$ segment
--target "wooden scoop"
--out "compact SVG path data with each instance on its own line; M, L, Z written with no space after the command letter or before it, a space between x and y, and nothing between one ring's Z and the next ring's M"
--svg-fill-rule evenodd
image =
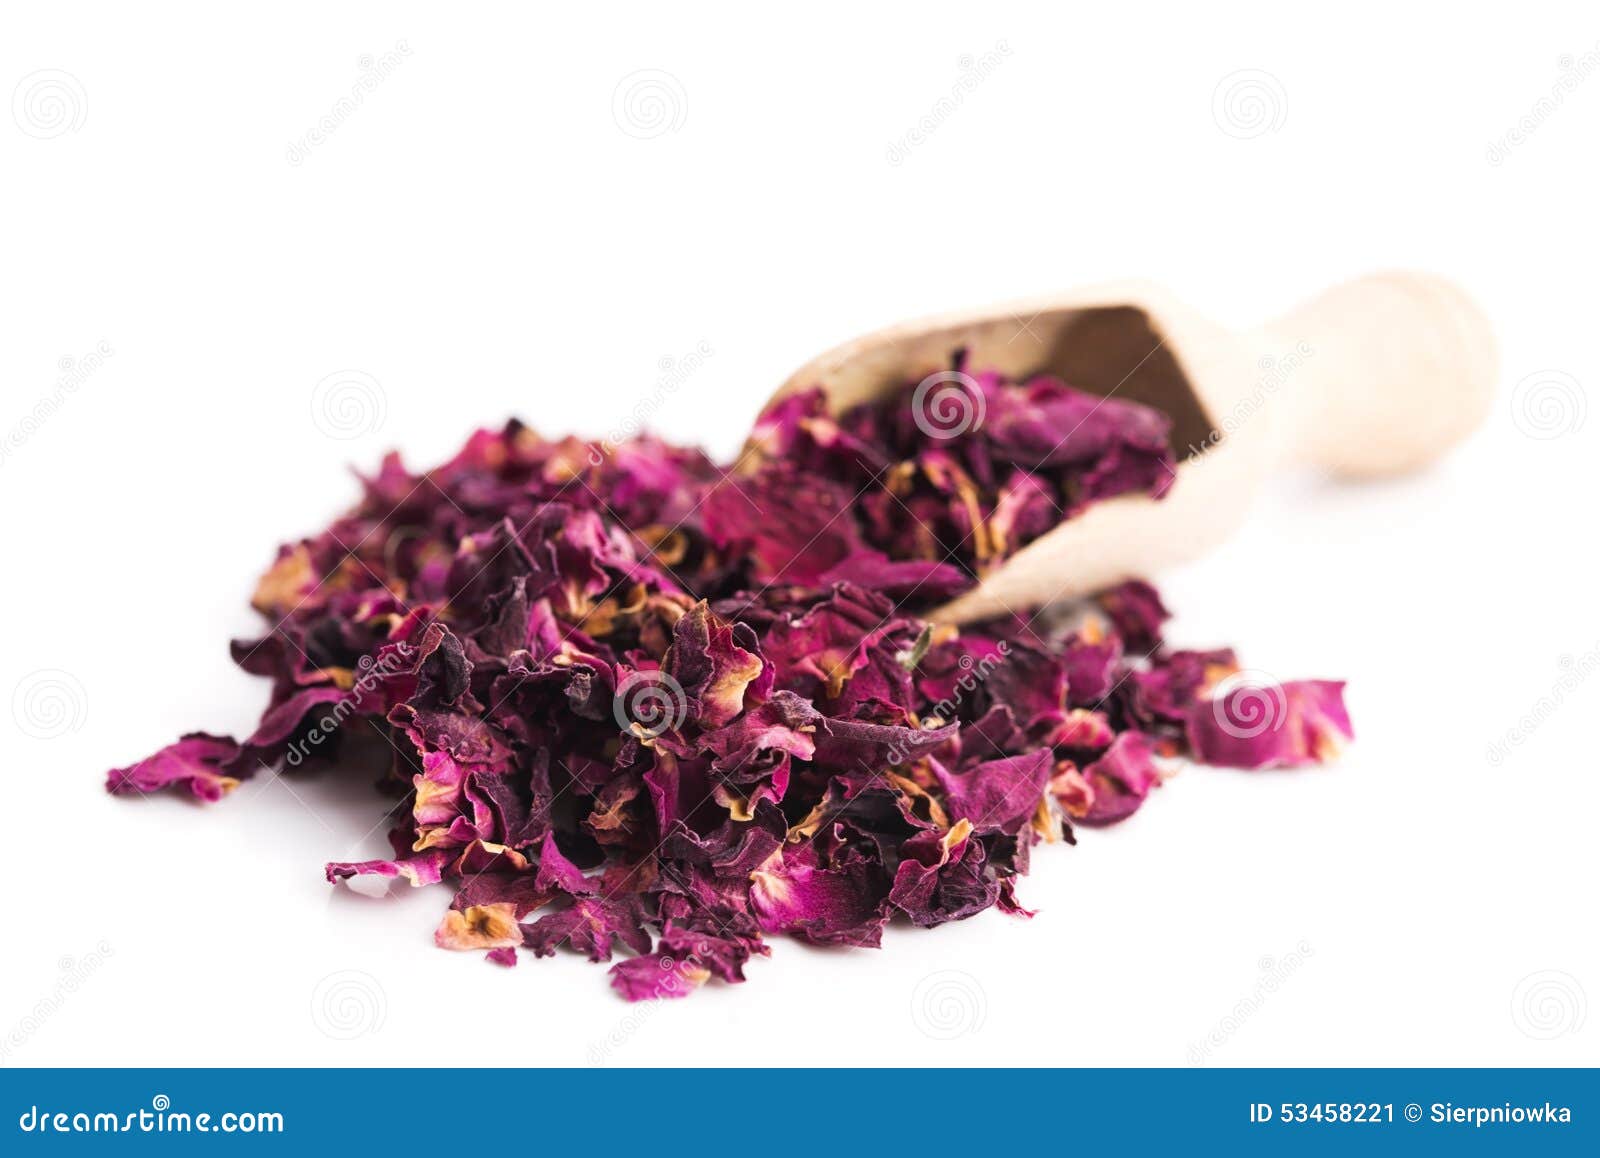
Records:
M1121 284L898 324L843 344L797 370L773 398L821 385L834 414L949 368L955 351L966 348L968 367L1020 378L1045 371L1077 388L1152 405L1170 415L1177 466L1174 484L1162 500L1127 495L1097 504L1020 550L970 591L932 613L932 619L960 623L1082 595L1195 558L1236 529L1267 474L1284 462L1310 462L1344 476L1382 476L1411 470L1435 459L1481 424L1497 378L1497 358L1490 326L1476 305L1456 287L1432 275L1397 271L1345 282L1270 325L1243 334L1224 330L1150 284Z

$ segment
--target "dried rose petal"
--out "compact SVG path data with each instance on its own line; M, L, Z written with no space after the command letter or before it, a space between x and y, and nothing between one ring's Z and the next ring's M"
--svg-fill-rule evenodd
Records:
M1151 586L1128 581L1056 621L1005 618L951 630L922 615L1086 505L1116 494L1162 495L1173 478L1166 417L1136 403L1087 395L1047 376L1016 383L959 362L938 378L953 388L932 411L918 401L919 384L835 417L819 390L790 395L758 420L746 458L726 472L698 453L641 437L619 445L543 439L519 423L475 433L449 462L417 475L392 454L362 484L362 500L321 533L282 547L255 591L268 634L233 646L239 666L272 682L268 708L245 743L198 732L107 778L116 794L178 789L214 801L258 768L282 765L310 774L345 765L385 790L374 814L394 816L389 858L328 863L329 882L367 876L455 890L434 940L505 966L567 949L610 965L611 984L628 1000L683 997L712 979L738 984L773 932L824 945L876 946L891 919L927 928L993 908L1028 917L1014 890L1036 844L1130 816L1159 782L1157 753L1250 767L1289 766L1325 759L1351 731L1336 682L1274 684L1267 699L1244 684L1231 651L1168 651L1160 633L1169 614Z
M1295 681L1282 684L1262 683L1229 684L1225 681L1212 699L1192 706L1187 719L1188 739L1197 758L1207 763L1244 768L1294 767L1322 762L1335 755L1354 734L1342 697L1344 683L1333 681Z

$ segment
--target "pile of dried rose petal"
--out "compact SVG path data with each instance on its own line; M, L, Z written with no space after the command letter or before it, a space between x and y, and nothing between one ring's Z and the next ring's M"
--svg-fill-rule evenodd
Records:
M1165 416L1133 403L1093 398L1046 377L1015 384L994 375L962 376L970 421L942 430L911 387L889 402L830 419L817 392L793 395L762 416L744 458L727 474L702 454L644 437L619 445L543 440L521 424L475 434L452 461L419 476L387 457L356 508L316 536L282 548L253 601L274 626L262 639L233 645L238 664L273 681L271 706L244 742L197 733L108 778L114 793L182 786L211 801L260 769L373 767L392 799L394 859L327 865L330 882L364 873L457 889L435 940L515 965L518 947L545 957L564 945L604 962L626 946L611 981L628 999L682 995L712 976L735 982L771 932L829 945L876 946L892 917L927 928L993 907L1027 916L1014 891L1035 844L1129 817L1161 781L1168 756L1254 769L1318 762L1351 733L1338 682L1240 683L1232 652L1168 650L1160 635L1166 612L1152 587L1131 581L1082 605L962 628L934 628L917 617L1086 504L1124 492L1162 493L1173 477Z

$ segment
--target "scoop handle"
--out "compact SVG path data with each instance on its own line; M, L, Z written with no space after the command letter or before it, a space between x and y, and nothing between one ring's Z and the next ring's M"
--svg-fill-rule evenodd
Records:
M1338 475L1381 476L1405 472L1432 461L1475 429L1487 415L1498 376L1496 344L1488 320L1469 296L1445 279L1413 271L1370 275L1338 285L1261 330L1254 345L1271 351L1283 370L1284 395L1292 400L1289 426L1277 447L1283 459L1317 462Z

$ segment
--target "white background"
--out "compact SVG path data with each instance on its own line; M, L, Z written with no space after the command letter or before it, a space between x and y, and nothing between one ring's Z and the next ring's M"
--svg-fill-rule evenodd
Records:
M66 105L0 113L0 388L3 405L0 734L7 839L0 1025L5 1063L696 1064L1599 1063L1595 717L1600 691L1593 510L1600 417L1584 410L1600 379L1594 337L1600 75L1537 107L1570 75L1600 62L1594 5L1523 4L1491 21L1383 2L1305 18L1280 6L1007 5L607 6L578 12L385 4L278 4L247 19L211 7L13 6L0 29L0 90L47 71ZM373 900L325 885L322 862L381 854L380 803L363 782L252 782L218 807L105 798L100 778L191 728L247 732L266 689L229 665L226 640L258 629L246 599L278 541L317 529L357 492L346 470L397 446L419 467L514 412L548 433L606 434L655 391L662 360L713 351L652 414L660 432L729 452L772 387L812 353L898 318L1127 275L1157 279L1226 324L1249 326L1341 278L1400 265L1457 277L1495 318L1503 352L1502 388L1482 434L1425 476L1362 486L1283 476L1230 545L1163 582L1179 643L1237 645L1246 664L1284 676L1346 677L1360 740L1337 766L1290 775L1187 769L1128 824L1040 852L1021 896L1041 912L1030 924L994 914L931 932L891 929L882 952L826 952L779 940L742 987L711 986L687 1001L630 1008L577 956L501 968L431 947L442 889ZM318 381L351 368L374 378L384 403L346 430L312 407ZM288 155L381 55L410 51L320 145ZM897 165L888 154L980 57L1010 51ZM613 97L641 69L667 73L662 123ZM1241 70L1264 104L1231 111L1213 98ZM105 342L113 354L64 394L56 380ZM1491 147L1527 116L1534 129L1491 164ZM1497 765L1488 748L1537 715Z

